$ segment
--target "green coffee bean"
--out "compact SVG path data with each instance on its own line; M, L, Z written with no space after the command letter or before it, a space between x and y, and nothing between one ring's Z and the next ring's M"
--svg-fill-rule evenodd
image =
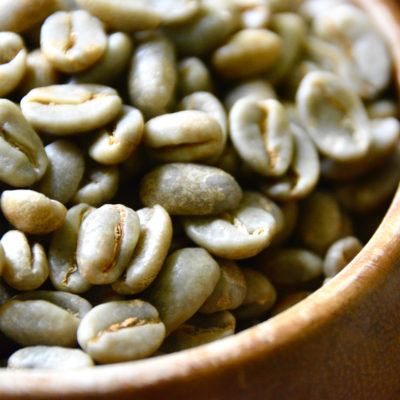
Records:
M144 290L151 284L158 274L163 264L168 252L172 238L172 222L167 212L161 206L156 204L153 208L144 208L137 211L140 224L140 235L132 257L122 277L112 284L113 289L119 293L124 294L134 294Z
M220 275L220 269L216 261L211 257L207 251L201 248L185 248L176 251L168 256L159 274L146 293L146 298L156 307L160 314L160 318L165 323L167 335L196 313L215 288Z
M99 20L83 10L77 10L68 12L60 11L50 15L42 25L40 40L41 49L45 55L57 69L67 73L75 73L86 69L100 59L105 51L107 44L107 38L103 26Z
M74 347L77 342L77 329L83 316L91 309L91 305L87 301L80 297L69 293L46 291L37 291L35 292L29 292L15 297L0 307L0 329L4 334L20 344L25 346L42 345Z
M23 77L18 86L18 92L23 96L27 94L31 90L38 87L48 86L58 84L60 79L60 74L46 57L39 48L28 53L26 60L26 69Z
M95 1L95 2L88 0L77 0L78 5L88 10L93 15L99 18L112 28L116 30L130 31L152 29L161 24L162 17L157 11L157 10L150 6L144 1L136 0L121 1L105 0Z
M224 107L217 97L212 94L208 92L196 92L184 97L180 102L179 107L186 110L195 110L202 111L208 114L216 120L220 124L223 135L223 144L220 152L221 154L226 145L228 133L228 119L227 114Z
M25 234L16 230L10 230L2 236L0 242L4 251L4 260L3 277L6 283L15 289L24 291L37 289L45 282L49 274L49 267L47 257L43 247L40 243L35 243L31 246Z
M150 2L142 0L115 1L111 0L102 0L94 2L89 0L77 0L78 4L105 22L112 28L127 31L137 31L157 28L162 22L167 24L172 23L179 23L191 18L197 12L198 4L198 0L153 0Z
M279 203L279 208L281 209L283 217L282 229L278 231L272 240L271 246L277 246L281 245L287 241L291 236L295 229L297 223L298 217L299 209L297 201L289 201Z
M131 103L142 111L146 118L151 118L166 112L172 103L176 85L177 73L174 47L168 39L159 35L151 35L148 39L141 43L135 48L128 78L128 86Z
M37 185L37 189L45 195L64 204L69 201L77 190L84 173L85 165L83 153L75 144L70 141L64 140L58 140L46 145L45 150L49 163L45 174Z
M236 102L229 113L230 129L230 133L233 144L241 157L253 170L262 175L267 176L278 176L284 174L288 168L292 159L293 151L293 140L291 131L285 109L278 101L273 99L263 100L257 100L248 97L240 99Z
M32 190L22 189L16 190L7 190L2 192L0 199L1 210L8 221L14 225L18 229L24 232L32 234L47 234L57 229L63 222L67 210L64 205L56 200L52 200L43 194Z
M180 54L198 56L209 52L213 50L227 39L229 35L239 27L240 21L240 15L238 10L230 0L201 0L199 10L195 16L185 23L168 26L164 28L164 32L174 44Z
M121 110L121 100L117 93L114 89L102 85L82 84L63 84L32 89L21 101L21 108L25 117L35 129L58 135L71 135L89 131L104 126L115 118Z
M3 0L2 5L2 12L0 16L0 31L7 31L20 32L25 31L41 22L49 15L56 11L59 6L59 3L52 0L30 0L29 5L27 5L26 0Z
M213 55L211 61L213 66L220 75L227 78L243 78L255 75L269 70L275 66L282 50L282 46L280 37L274 33L266 29L244 29L231 36L227 43L216 50Z
M160 319L157 310L149 303L139 300L132 300L128 301L112 301L97 306L87 313L81 322L77 334L79 345L95 360L101 363L109 363L140 359L153 354L160 346L165 336L165 327L163 323Z
M67 370L93 366L94 363L90 356L78 349L73 349L57 346L29 346L16 351L8 358L7 367L13 369L44 369Z
M217 260L221 270L221 274L216 286L211 294L203 304L199 310L199 312L206 314L210 314L222 311L235 309L241 305L246 295L247 288L245 278L240 268L234 261L221 259Z
M93 66L71 77L71 83L98 83L108 85L113 83L125 70L128 65L132 55L133 49L132 39L127 34L120 32L114 32L109 35L107 39L107 46L102 56Z
M166 339L161 347L162 351L169 352L179 351L191 348L218 340L233 334L235 330L236 321L234 316L228 311L223 311L212 314L204 315L196 314L170 334Z
M79 232L76 254L79 271L83 278L88 282L94 284L104 284L111 283L117 280L123 272L131 258L139 236L140 230L140 224L139 219L135 212L131 209L122 205L116 205L106 204L90 213L82 222Z
M360 99L350 90L345 86L340 78L332 73L316 71L310 73L302 80L296 96L296 101L299 115L307 131L320 151L328 157L340 161L345 161L363 157L367 153L371 140L371 135L368 122L368 117Z
M100 206L110 201L114 196L118 190L119 178L119 171L117 166L105 166L93 164L87 166L79 186L72 198L73 204L86 203L95 207Z
M43 147L42 141L26 120L18 107L10 101L6 99L0 99L0 152L1 156L0 171L0 180L10 185L19 187L28 186L39 180L45 172L48 164L48 160Z
M364 176L345 183L335 188L335 195L341 204L348 210L358 213L366 213L375 210L389 200L397 188L400 176L399 153L400 149L397 147L395 153L388 157L385 163Z
M263 272L271 281L274 285L287 286L298 285L302 283L307 282L320 276L323 272L323 260L316 254L305 249L286 247L284 248L272 248L266 250L259 255L255 264L259 270Z
M387 99L383 98L383 99L374 100L367 105L367 110L368 116L372 119L385 118L389 118L391 117L396 118L398 115L398 106L396 102L391 99Z
M236 318L241 319L256 318L266 313L272 307L276 300L277 296L276 290L269 280L260 272L252 268L246 267L242 268L242 270L245 279L247 290L246 295L241 306L234 310L233 312Z
M118 164L128 159L137 148L142 138L144 124L143 117L140 111L132 107L123 105L120 113L114 121L111 126L103 128L94 135L89 141L88 151L91 158L102 164L111 165Z
M357 160L346 162L338 162L329 158L324 160L321 165L323 176L329 179L340 181L347 181L359 177L383 164L396 150L397 145L400 133L400 122L396 118L390 117L385 118L379 118L370 120L371 138L371 143L367 154L362 158Z
M300 203L299 218L296 230L299 241L307 248L319 254L323 254L326 250L339 236L341 232L342 222L342 212L339 204L333 195L318 190L314 192Z
M26 71L26 64L27 52L22 39L18 34L11 32L0 32L0 96L3 97L17 87Z
M280 55L273 69L267 73L268 80L271 82L279 82L286 76L291 69L295 61L299 56L302 49L302 44L306 35L307 28L304 19L298 15L293 13L279 13L272 15L271 19L269 29L278 35L281 40L281 48Z
M256 100L277 99L277 95L273 87L266 79L255 78L253 79L246 80L236 85L231 89L227 93L224 100L224 103L227 110L230 111L233 106L236 102L238 100L245 97L250 97Z
M319 180L321 167L318 153L315 146L306 133L299 125L292 123L290 125L294 143L293 157L287 171L283 176L275 178L264 179L260 185L260 190L273 199L282 201L286 201L306 197L316 186Z
M188 162L205 161L212 159L221 154L224 144L224 135L220 124L213 117L202 111L190 110L187 110L163 115L150 119L145 126L143 141L153 158L165 162Z
M328 249L325 255L323 266L323 269L325 277L329 278L334 276L346 266L361 250L363 246L359 239L353 236L349 236L340 239L334 242Z
M339 76L345 85L347 87L356 94L358 93L359 83L359 78L352 62L347 56L345 51L339 47L312 34L310 34L304 39L303 46L307 55L311 62L301 63L304 75L309 72L320 70L330 71Z
M210 73L207 67L201 59L196 57L188 57L179 61L177 68L178 73L177 90L183 97L187 95L195 92L202 91L213 92L213 86L211 78Z
M142 203L148 207L158 204L162 205L171 215L198 215L217 214L235 208L238 204L242 196L242 192L238 184L232 176L219 169L198 164L184 163L171 163L157 167L145 175L142 180L140 187L140 196Z
M191 216L183 218L183 223L186 234L197 244L203 247L213 254L228 259L241 259L251 257L255 255L268 246L282 221L282 216L279 209L279 221L275 215L276 209L274 203L259 193L247 191L243 193L243 197L237 208L231 211L222 213L216 216Z
M311 21L317 17L318 15L323 13L328 12L334 7L340 4L346 3L348 0L337 0L333 1L329 0L309 0L302 2L299 6L298 11L300 15L304 17L306 20Z
M249 29L266 28L270 21L271 12L268 0L234 0L234 3L239 10L240 14L241 25L243 29Z
M82 222L93 209L93 208L86 204L78 204L68 210L64 221L60 228L54 232L49 246L48 255L50 268L49 275L52 283L55 288L62 291L66 291L74 293L82 293L87 291L92 285L84 280L78 269L76 257L76 251L79 231Z
M386 43L375 30L368 16L361 9L349 4L340 4L335 7L332 7L328 13L321 13L315 18L313 26L317 34L321 37L341 47L348 55L354 66L359 83L358 93L361 97L368 98L373 98L387 86L390 80L392 65L391 58ZM372 53L375 57L370 57Z

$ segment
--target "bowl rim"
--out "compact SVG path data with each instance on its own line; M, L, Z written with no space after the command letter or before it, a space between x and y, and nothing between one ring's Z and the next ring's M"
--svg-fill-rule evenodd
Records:
M183 382L193 381L195 374L203 379L214 374L219 374L223 368L240 370L241 366L251 362L255 358L268 361L269 355L293 340L294 337L305 336L325 325L332 316L338 314L348 304L355 304L363 298L366 287L373 289L377 281L384 279L394 267L400 258L400 187L399 187L385 216L374 234L361 251L348 266L330 281L303 300L289 309L257 325L231 336L212 343L184 351L147 359L110 365L103 365L70 371L44 370L16 370L0 369L0 398L21 398L25 397L41 399L50 398L86 398L101 393L102 397L114 396L119 393L135 395L162 383L178 385ZM353 0L368 13L375 16L373 20L385 38L391 51L395 67L394 78L400 95L400 5L393 0Z

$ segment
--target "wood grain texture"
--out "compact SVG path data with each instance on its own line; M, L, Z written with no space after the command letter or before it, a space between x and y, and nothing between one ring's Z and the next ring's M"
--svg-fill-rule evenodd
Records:
M257 400L261 399L294 400L355 400L360 399L400 400L400 188L387 214L378 230L363 250L338 276L299 304L267 321L227 339L187 351L157 358L130 363L99 367L82 371L63 372L21 371L0 371L0 399L95 399L172 399L211 400L230 399ZM391 0L357 0L373 17L388 41L395 61L397 82L400 83L400 12L398 3Z

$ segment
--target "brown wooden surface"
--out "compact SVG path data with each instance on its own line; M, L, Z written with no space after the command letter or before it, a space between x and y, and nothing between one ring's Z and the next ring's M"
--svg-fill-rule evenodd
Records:
M41 371L0 371L0 398L75 399L105 398L110 399L172 399L211 400L215 399L340 400L374 399L385 400L400 400L400 189L393 203L378 231L355 260L331 282L294 307L262 324L227 339L188 351L147 360L71 372ZM357 0L374 17L391 46L396 63L400 66L400 14L397 2L388 0ZM400 83L400 67L395 73Z

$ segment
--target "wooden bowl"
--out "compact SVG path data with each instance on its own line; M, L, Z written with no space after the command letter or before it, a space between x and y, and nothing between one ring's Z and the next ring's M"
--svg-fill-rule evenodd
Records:
M269 320L226 339L190 350L165 356L139 361L68 372L50 371L17 371L0 370L0 398L49 399L135 399L183 399L200 400L225 399L334 400L376 399L383 400L400 399L400 188L377 231L359 255L333 280L297 305ZM372 16L391 48L396 68L395 80L400 88L400 5L394 0L356 0Z

